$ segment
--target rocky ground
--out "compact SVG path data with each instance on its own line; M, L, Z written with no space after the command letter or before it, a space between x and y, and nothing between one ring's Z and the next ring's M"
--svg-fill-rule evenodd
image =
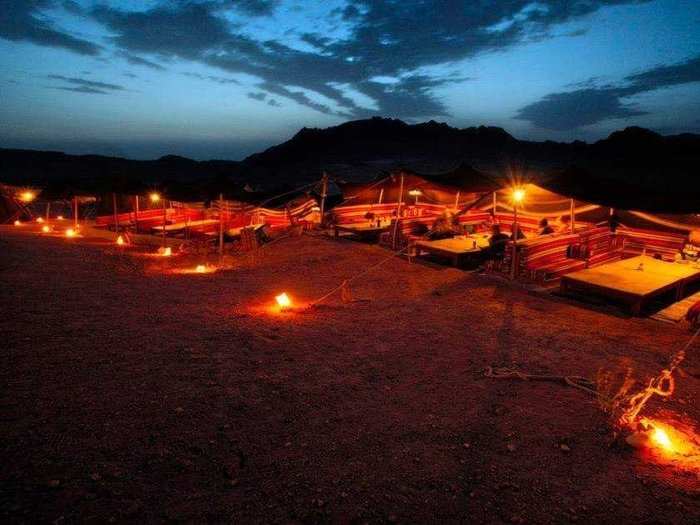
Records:
M485 366L507 366L538 373L580 375L595 378L598 370L630 365L641 382L662 369L670 353L689 340L686 329L646 319L632 319L615 310L528 292L499 279L395 258L350 286L353 302L343 303L338 293L315 309L279 314L270 307L275 295L286 290L299 305L313 300L388 254L378 247L308 236L280 240L254 256L228 257L229 270L206 274L172 274L170 268L191 268L205 260L192 254L163 261L117 249L105 240L49 238L3 226L0 232L0 465L0 518L6 522L355 522L604 523L697 523L700 507L697 476L647 462L634 450L611 444L609 421L592 395L557 384L484 378ZM662 407L700 421L700 379L682 371L675 396ZM700 363L700 349L695 344L688 365Z

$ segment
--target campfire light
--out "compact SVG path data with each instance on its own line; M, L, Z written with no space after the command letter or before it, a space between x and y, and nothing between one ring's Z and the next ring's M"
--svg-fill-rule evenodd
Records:
M37 217L36 222L39 223L43 223L44 221L45 220L41 217Z
M284 292L275 297L276 302L280 309L282 311L286 310L290 308L292 304L290 297Z
M72 238L76 236L76 231L72 228L67 228L65 232L65 236L68 238Z
M14 226L18 227L22 225L22 222L19 220L15 220L14 222Z
M42 232L44 233L48 233L52 230L51 229L49 225L44 225L42 228Z
M57 220L64 220L64 219L63 215L58 215L57 218Z
M197 273L206 273L207 269L205 265L204 265L201 264L196 266L195 271Z
M161 255L165 257L168 257L172 256L172 248L170 247L166 247L162 249Z
M119 235L116 240L116 244L120 246L122 246L126 243L125 242L124 238L120 235Z

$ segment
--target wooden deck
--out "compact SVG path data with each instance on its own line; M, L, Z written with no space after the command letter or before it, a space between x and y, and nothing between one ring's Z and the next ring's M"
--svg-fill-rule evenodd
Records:
M454 266L459 266L464 259L470 256L481 253L483 249L489 246L488 240L490 236L478 235L473 236L465 236L436 240L419 240L414 243L416 255L420 255L423 251L428 253L447 258L451 261Z
M677 301L683 298L687 284L700 278L700 268L690 264L681 264L662 261L646 256L639 256L583 270L563 276L560 284L562 293L573 290L619 300L629 305L634 315L639 315L643 307L651 298L673 290Z

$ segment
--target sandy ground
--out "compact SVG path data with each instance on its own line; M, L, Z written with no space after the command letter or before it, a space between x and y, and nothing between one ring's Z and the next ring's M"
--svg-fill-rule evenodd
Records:
M16 522L291 522L660 523L698 523L700 498L695 477L644 462L635 450L610 445L610 426L594 398L583 392L555 384L488 379L482 375L486 365L511 366L532 372L589 376L626 358L640 380L658 372L671 352L686 342L690 334L680 328L560 299L533 294L498 280L443 267L394 259L352 286L353 303L343 304L337 294L321 307L301 313L271 314L267 308L275 294L286 290L298 303L315 299L364 267L382 260L388 252L351 241L306 237L281 240L254 258L232 258L233 269L205 275L173 275L167 268L191 267L202 259L190 256L163 261L121 253L104 240L45 238L9 227L0 228L0 386L0 520ZM666 407L700 421L700 379L687 375Z

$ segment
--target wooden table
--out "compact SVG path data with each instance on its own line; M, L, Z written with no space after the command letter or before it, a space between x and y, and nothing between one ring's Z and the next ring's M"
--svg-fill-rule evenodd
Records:
M340 232L346 232L361 238L377 239L381 233L389 229L390 225L377 225L376 222L359 222L357 223L338 224L334 225L334 233L335 237L339 237Z
M176 232L190 228L219 224L219 220L213 219L203 219L199 220L186 221L170 224L163 226L153 226L152 229L161 233L164 229L166 233L171 233Z
M484 249L488 247L490 235L478 235L460 236L451 238L436 240L421 240L414 242L417 256L423 251L450 259L454 266L458 267L465 258L481 253Z
M633 315L639 315L644 305L653 297L674 290L676 301L684 296L686 284L700 279L700 269L693 264L683 264L662 261L646 256L639 256L564 275L561 280L560 289L563 294L572 289L619 300L629 305ZM640 263L643 263L643 270L640 270Z
M265 226L264 222L259 224L250 225L233 228L226 230L226 235L230 237L240 237L243 229L247 228L251 228L256 231Z

